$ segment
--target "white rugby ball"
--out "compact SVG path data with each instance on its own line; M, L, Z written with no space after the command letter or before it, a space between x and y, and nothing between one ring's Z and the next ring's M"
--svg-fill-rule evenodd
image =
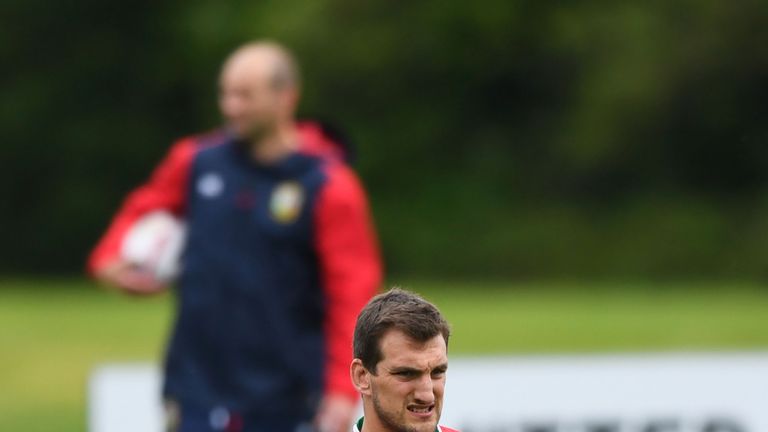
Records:
M158 281L167 283L173 281L178 275L180 271L180 258L186 235L186 229L184 221L166 211L155 211L142 216L127 232L122 242L121 255L123 259L155 277Z

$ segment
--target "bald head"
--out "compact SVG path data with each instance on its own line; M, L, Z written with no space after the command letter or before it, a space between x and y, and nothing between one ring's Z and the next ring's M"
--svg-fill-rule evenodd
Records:
M282 46L274 42L266 41L257 41L243 45L237 49L227 58L222 69L222 76L229 73L250 74L253 79L264 80L277 90L282 90L288 88L298 88L300 79L297 66L293 56Z
M298 103L299 85L299 73L293 56L283 47L277 43L266 41L258 41L246 44L235 50L225 61L220 74L220 94L219 101L220 109L231 131L242 138L254 141L269 135L291 123Z

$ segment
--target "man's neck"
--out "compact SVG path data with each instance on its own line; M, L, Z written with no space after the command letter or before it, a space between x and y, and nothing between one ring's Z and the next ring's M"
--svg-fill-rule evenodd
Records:
M297 150L299 146L295 125L294 123L287 123L276 128L270 133L266 134L251 141L251 156L258 162L266 164L270 164L279 161Z

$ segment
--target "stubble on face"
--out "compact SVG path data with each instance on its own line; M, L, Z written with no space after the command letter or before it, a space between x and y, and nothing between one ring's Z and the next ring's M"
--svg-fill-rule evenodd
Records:
M391 432L421 432L414 427L409 427L400 420L403 416L403 412L392 413L383 408L376 392L374 390L372 397L373 406L377 416L381 423Z

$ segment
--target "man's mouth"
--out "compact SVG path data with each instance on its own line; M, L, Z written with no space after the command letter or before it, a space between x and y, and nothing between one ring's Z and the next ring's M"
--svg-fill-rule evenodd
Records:
M435 405L408 405L407 410L420 417L427 417L431 416L431 415L434 410Z

